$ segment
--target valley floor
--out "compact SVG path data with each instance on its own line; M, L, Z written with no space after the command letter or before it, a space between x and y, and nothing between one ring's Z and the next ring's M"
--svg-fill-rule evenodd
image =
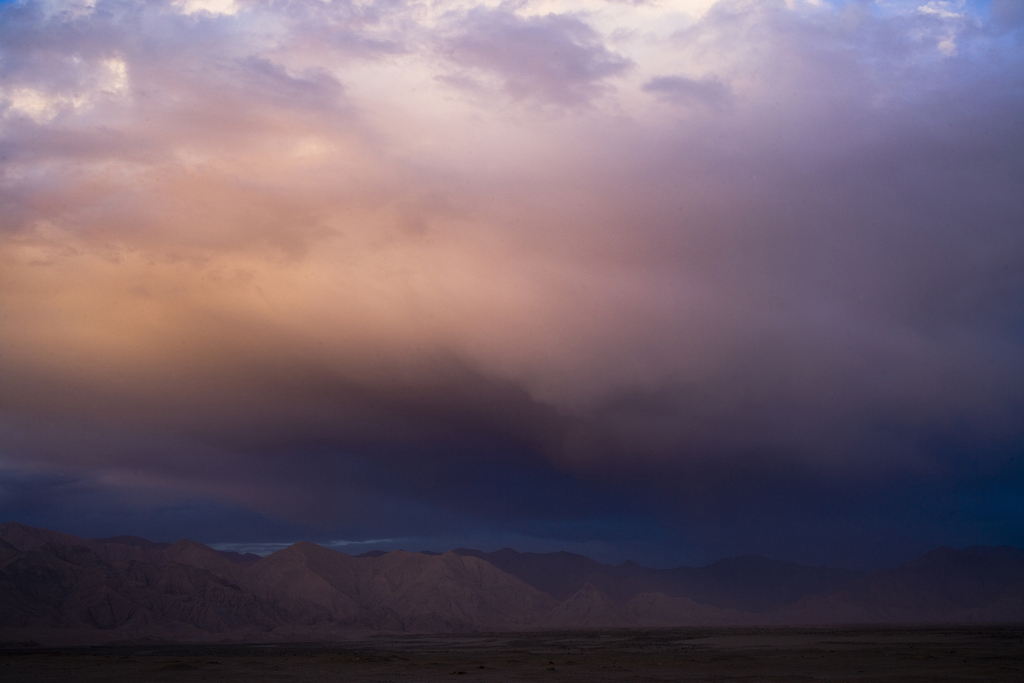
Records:
M874 628L695 628L666 630L410 636L389 636L327 644L235 645L133 645L67 648L6 647L0 651L0 679L13 682L92 682L165 681L337 683L353 682L480 681L575 681L591 683L618 681L810 682L981 681L1024 681L1024 626L1005 626Z

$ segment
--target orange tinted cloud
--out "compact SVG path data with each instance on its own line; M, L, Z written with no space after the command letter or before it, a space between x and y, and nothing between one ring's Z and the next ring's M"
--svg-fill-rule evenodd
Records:
M520 443L565 472L736 459L844 471L930 468L918 436L953 420L990 439L1010 438L1019 431L1021 246L1019 99L1019 49L1001 40L1014 24L983 24L952 10L882 14L803 3L721 3L683 8L591 2L506 5L246 2L154 6L126 1L69 6L24 1L3 6L2 165L0 236L0 332L9 461L41 467L130 470L185 490L223 492L237 502L290 510L316 480L315 467L285 488L276 476L292 442L394 446L494 435ZM104 435L129 433L175 446L145 448ZM95 445L77 448L78 430L96 430Z

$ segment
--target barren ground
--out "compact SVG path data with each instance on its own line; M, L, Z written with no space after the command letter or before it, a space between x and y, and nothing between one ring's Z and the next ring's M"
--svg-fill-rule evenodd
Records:
M1024 682L1024 626L872 628L695 628L666 630L410 636L387 636L335 643L260 645L133 645L69 648L8 647L0 651L0 680L12 682L126 681L348 682L451 681L453 675L479 681L712 681L716 683L776 681L1001 681Z

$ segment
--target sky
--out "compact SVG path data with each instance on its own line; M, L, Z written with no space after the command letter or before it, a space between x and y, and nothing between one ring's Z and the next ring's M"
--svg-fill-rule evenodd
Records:
M1024 545L1024 2L762 0L13 0L0 5L0 518L91 537L132 534L166 542L184 538L262 553L303 538L353 553L374 549L570 550L610 563L631 559L650 566L696 565L750 552L803 563L868 568L894 565L937 546Z

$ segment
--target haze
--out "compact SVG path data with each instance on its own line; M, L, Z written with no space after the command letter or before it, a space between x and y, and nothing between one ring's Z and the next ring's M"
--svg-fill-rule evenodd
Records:
M1024 523L1024 2L904 2L523 0L511 2L188 0L183 2L18 0L0 4L0 518L93 538L131 533L155 540L195 539L223 547L311 540L369 548L571 550L602 560L668 566L754 552L785 560L866 568L896 564L939 545L1022 545Z

